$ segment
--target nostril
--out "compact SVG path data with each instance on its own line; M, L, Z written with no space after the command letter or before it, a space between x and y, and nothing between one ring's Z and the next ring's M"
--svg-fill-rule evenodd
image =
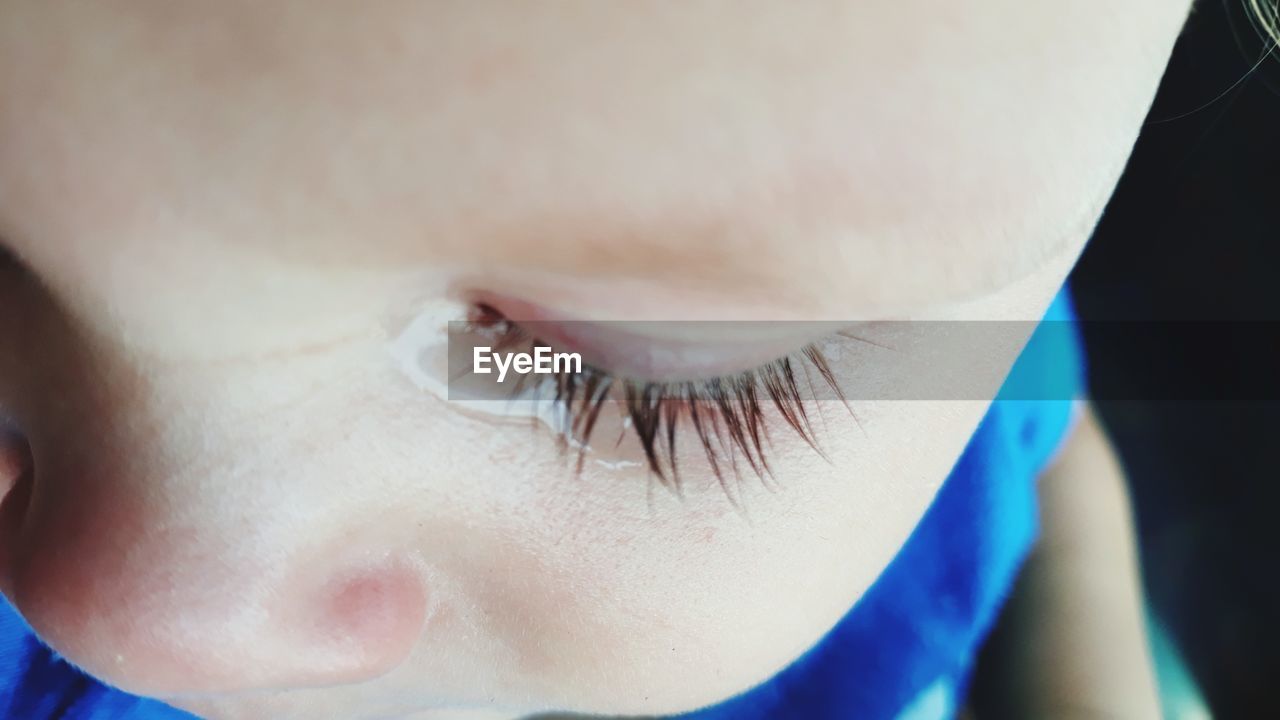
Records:
M32 463L30 449L24 438L12 431L0 428L0 498L7 498L11 490L30 472Z
M22 435L0 427L0 516L3 520L0 530L7 533L17 526L17 521L24 512L30 493L33 468L33 461L30 446Z
M33 472L33 461L29 444L22 436L8 429L0 428L0 590L11 597L13 589L9 587L10 569L12 562L10 555L15 544L14 539L30 498Z

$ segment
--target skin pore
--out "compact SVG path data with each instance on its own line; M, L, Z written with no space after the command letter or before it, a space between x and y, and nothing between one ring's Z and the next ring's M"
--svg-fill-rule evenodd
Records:
M781 431L770 458L778 488L744 477L736 508L703 465L678 496L655 488L644 467L588 465L575 477L549 433L464 413L405 379L386 348L410 319L434 308L461 318L473 293L498 293L581 319L1038 319L1075 261L1120 173L1188 8L1186 0L1088 0L1068 4L988 0L954 8L923 2L452 3L293 1L59 3L0 0L0 239L16 258L0 265L0 431L30 447L32 472L18 474L18 443L6 442L0 513L0 589L58 652L102 679L215 718L381 717L424 710L431 717L543 712L672 713L715 702L771 676L819 639L868 587L913 529L986 408L980 401L857 402L857 423L831 415L821 455Z

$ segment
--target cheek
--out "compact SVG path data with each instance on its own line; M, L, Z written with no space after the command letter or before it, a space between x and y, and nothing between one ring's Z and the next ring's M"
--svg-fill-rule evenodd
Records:
M588 469L577 479L563 463L531 468L528 494L518 502L495 501L492 520L470 517L472 526L493 523L489 533L469 537L476 551L451 555L442 569L475 610L454 616L459 640L471 635L501 640L486 663L514 669L508 679L556 707L600 713L671 713L717 701L767 678L810 647L846 612L898 550L927 505L984 409L982 403L860 403L859 420L833 425L823 441L829 463L803 445L775 440L774 479L767 484L745 471L740 479L728 478L738 494L735 508L710 473L689 473L680 498L641 474L605 474ZM486 486L510 484L511 465L476 470ZM464 654L470 651L463 642L449 647Z
M847 612L901 547L948 474L987 407L987 402L956 400L852 400L855 419L835 402L822 407L826 460L782 431L774 433L773 476L762 482L747 470L727 480L736 507L703 463L689 461L682 497L668 491L641 472L613 471L588 463L581 477L574 477L570 462L529 449L551 444L536 433L453 426L457 446L491 448L483 459L459 460L458 473L437 477L449 494L472 493L459 507L475 548L451 557L444 569L476 608L476 616L458 620L476 636L501 639L484 663L512 668L525 693L552 701L553 706L602 713L670 713L721 700L771 676L811 646ZM1072 258L1067 255L998 294L955 309L955 318L1037 319L1061 284ZM1004 375L1026 335L986 349L978 360ZM1029 334L1032 323L1012 324ZM449 645L465 655L465 644Z

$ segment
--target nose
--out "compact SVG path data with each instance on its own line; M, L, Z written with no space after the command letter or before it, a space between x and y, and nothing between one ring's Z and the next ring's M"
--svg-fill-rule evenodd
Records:
M423 573L411 553L353 530L330 540L293 542L283 534L253 542L229 536L227 526L215 527L170 512L126 483L96 482L84 477L77 492L42 487L40 452L33 457L20 437L0 434L0 587L41 638L70 661L104 681L137 694L172 697L260 689L282 689L360 682L380 675L399 665L417 643L427 616L428 595Z
M33 279L0 256L0 589L44 641L73 664L122 689L144 695L177 696L352 683L375 677L398 665L416 645L426 621L429 593L413 543L390 535L407 522L387 522L380 508L360 510L338 493L316 489L322 476L343 476L327 459L297 450L265 450L257 439L276 435L275 418L254 415L260 427L238 416L221 425L201 416L184 422L167 420L150 402L165 393L112 347L104 347ZM245 434L232 442L209 428L242 427Z

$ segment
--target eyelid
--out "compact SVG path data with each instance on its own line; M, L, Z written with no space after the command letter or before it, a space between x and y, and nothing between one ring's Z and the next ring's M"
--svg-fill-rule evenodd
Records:
M798 353L788 354L739 373L700 381L652 381L627 378L584 362L582 372L557 372L550 375L523 375L509 390L513 396L531 391L538 400L544 399L543 388L551 387L551 403L563 407L561 433L573 439L578 447L577 472L581 472L585 453L603 408L610 397L618 401L630 431L638 439L651 473L662 483L679 491L680 473L676 447L680 427L689 427L703 450L709 468L728 494L725 473L739 474L739 459L761 480L772 474L766 450L773 445L765 412L774 411L788 427L818 453L822 454L806 405L805 390L813 391L814 381L803 362L817 370L819 384L825 383L853 414L820 349L809 343ZM471 322L477 332L484 331L504 352L547 343L531 335L522 325L508 320L494 309L480 305ZM534 377L532 390L524 381Z
M531 304L493 296L476 306L517 325L526 333L561 350L579 353L588 363L620 376L656 381L673 381L716 378L755 368L840 330L842 324L829 322L675 321L587 321L550 313Z
M655 381L678 381L717 378L757 367L791 351L797 346L793 343L738 343L656 340L632 329L614 324L566 322L562 323L521 323L526 332L560 349L581 353L586 361L597 367L605 368L616 375Z

